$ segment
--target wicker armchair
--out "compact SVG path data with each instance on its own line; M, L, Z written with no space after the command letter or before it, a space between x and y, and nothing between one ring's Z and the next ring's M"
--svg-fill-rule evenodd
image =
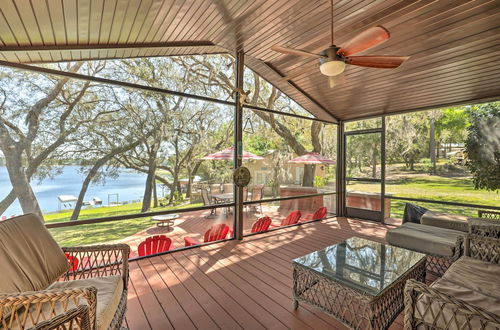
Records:
M476 292L467 286L461 287L453 280L453 273L446 279L446 272L442 279L436 281L431 286L412 280L407 281L404 294L405 308L404 330L420 328L427 329L468 329L472 330L481 329L500 329L500 313L494 302L500 300L498 286L493 290L483 289L489 294L483 296L481 292ZM491 264L500 264L500 239L468 234L465 240L465 256L456 262L449 271L460 272L461 261L465 265L470 264L471 258L476 260L475 264L494 269L495 274L490 274L481 280L491 279L492 285L496 285L500 273L496 273L500 268ZM443 287L451 288L463 296L472 297L474 301L484 301L483 306L481 307L443 292ZM481 283L469 283L473 288L481 287ZM493 299L493 304L488 304L488 299ZM495 313L491 312L492 308L496 308ZM484 274L478 274L479 278ZM465 283L470 280L464 279Z
M52 329L56 328L73 329L119 329L122 324L127 302L128 264L129 246L123 244L60 248L37 216L30 214L0 222L0 247L0 263L5 266L0 283L0 329Z

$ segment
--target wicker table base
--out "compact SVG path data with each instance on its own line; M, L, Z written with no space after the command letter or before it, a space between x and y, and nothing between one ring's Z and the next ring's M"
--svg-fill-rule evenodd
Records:
M299 301L308 303L320 308L350 328L359 329L386 329L404 308L404 298L403 294L406 281L412 279L423 282L425 278L426 262L422 259L397 280L376 296L364 294L341 283L301 265L294 263L293 274L293 285L294 307L298 309Z

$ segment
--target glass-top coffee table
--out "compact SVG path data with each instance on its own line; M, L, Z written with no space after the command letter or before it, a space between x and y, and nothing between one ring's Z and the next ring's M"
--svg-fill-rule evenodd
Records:
M300 301L319 307L349 327L356 329L386 329L404 308L403 295L404 287L407 279L425 280L425 254L356 237L352 237L343 242L309 254L293 260L293 285L294 305L297 309Z

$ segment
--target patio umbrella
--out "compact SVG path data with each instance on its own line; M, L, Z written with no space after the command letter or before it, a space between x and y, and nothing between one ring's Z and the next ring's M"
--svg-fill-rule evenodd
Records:
M325 157L317 153L310 152L298 157L288 161L288 163L303 164L308 164L315 165L319 164L332 165L336 164L336 162Z
M207 160L233 160L234 154L234 149L235 148L231 147L212 154L210 154L200 159ZM265 159L262 157L249 152L244 151L243 154L243 159L246 160L260 160Z

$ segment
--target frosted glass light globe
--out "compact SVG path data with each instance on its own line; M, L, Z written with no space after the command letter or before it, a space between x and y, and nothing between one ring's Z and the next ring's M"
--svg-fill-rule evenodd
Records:
M335 60L333 61L329 61L321 64L320 66L320 70L323 75L330 76L335 76L343 72L345 68L345 63L342 61Z

